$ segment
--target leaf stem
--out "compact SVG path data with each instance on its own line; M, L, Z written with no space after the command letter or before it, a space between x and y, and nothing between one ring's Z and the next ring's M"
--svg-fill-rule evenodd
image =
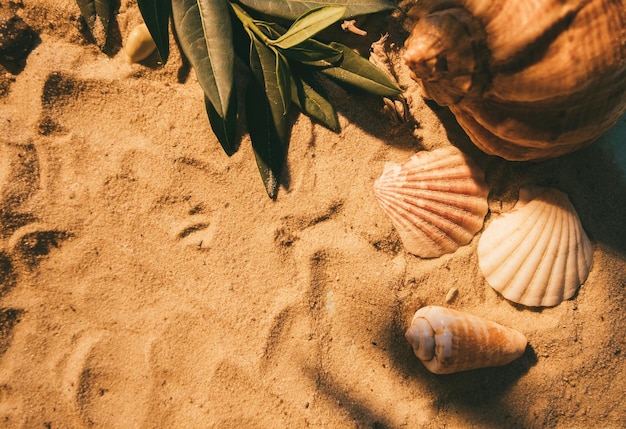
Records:
M255 20L250 16L237 4L230 1L228 2L236 16L242 23L245 29L249 30L262 41L267 45L272 45L273 39L269 38L266 34L262 32L256 24Z

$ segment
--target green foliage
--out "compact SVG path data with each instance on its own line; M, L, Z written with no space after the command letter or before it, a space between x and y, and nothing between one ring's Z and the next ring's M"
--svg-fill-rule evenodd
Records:
M337 115L319 80L328 77L340 84L355 87L380 96L394 96L402 92L381 70L346 46L335 42L323 43L312 37L338 21L352 16L391 10L395 7L395 2L382 0L137 0L139 8L163 61L167 61L169 50L168 22L171 15L181 48L195 70L204 94L207 113L212 128L226 154L230 156L239 148L236 140L237 102L234 72L235 57L239 56L249 68L251 77L245 90L245 107L248 128L256 160L266 190L271 199L276 197L281 173L285 163L289 139L289 126L288 115L293 106L330 130L339 131ZM84 18L90 23L98 17L108 26L110 15L109 0L77 0ZM278 22L292 22L286 30ZM255 18L259 13L264 19Z

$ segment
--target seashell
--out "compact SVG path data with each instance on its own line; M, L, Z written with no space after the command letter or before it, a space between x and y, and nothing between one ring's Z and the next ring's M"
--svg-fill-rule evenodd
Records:
M587 278L593 259L593 248L567 195L555 189L537 187L521 188L519 201L512 210L493 220L484 231L479 241L478 248L479 265L489 284L510 301L527 306L554 306L573 296L579 287Z
M538 160L560 156L589 144L615 124L626 109L626 0L504 0L493 2L478 0L420 0L409 12L417 21L406 43L405 61L427 95L439 104L448 106L473 142L484 151L511 160Z
M415 354L422 362L430 372L437 374L446 374L480 368L506 365L521 356L525 351L527 344L527 339L522 333L494 322L466 313L437 306L427 306L418 310L413 317L411 325L405 333L405 337L411 345Z
M481 229L488 209L487 196L489 192L482 171L471 159L453 146L428 152L420 151L403 164L386 163L382 175L375 181L374 192L379 204L391 220L399 234L405 248L408 252L424 258L436 257L453 252L460 246L469 243L477 231Z
M156 45L146 25L147 24L140 24L132 30L127 39L125 47L126 57L128 63L137 63L149 57L156 49Z

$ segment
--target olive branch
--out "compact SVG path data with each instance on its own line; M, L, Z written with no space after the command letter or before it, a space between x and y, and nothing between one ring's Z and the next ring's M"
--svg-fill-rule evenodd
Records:
M165 63L169 55L168 25L171 17L182 50L194 68L200 85L203 89L206 109L211 127L226 154L231 157L237 150L236 125L238 111L237 84L234 79L235 59L239 58L249 71L252 78L247 83L244 102L248 128L257 165L269 198L276 199L280 176L285 164L289 135L288 113L295 107L318 123L335 132L340 130L337 115L321 83L322 79L329 78L341 85L352 86L376 95L390 97L398 95L401 90L384 72L346 46L336 42L324 43L313 37L339 20L359 15L392 10L396 4L387 0L137 0L140 12L154 40L161 59ZM111 18L110 10L105 7L108 0L77 0L87 24L100 21L107 24ZM287 29L281 26L284 22L291 23Z

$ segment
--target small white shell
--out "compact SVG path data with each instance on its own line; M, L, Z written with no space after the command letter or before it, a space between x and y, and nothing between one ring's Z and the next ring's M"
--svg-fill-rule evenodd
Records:
M472 160L456 148L452 146L430 152L425 151L419 152L402 165L387 163L381 176L374 184L374 193L381 207L389 217L397 230L406 250L411 253L424 258L435 257L454 252L460 245L468 244L476 233L482 228L485 216L488 210L487 196L489 191L484 179L484 174Z
M128 63L137 63L149 57L156 49L156 45L146 25L147 24L140 24L132 30L127 39L125 47L126 57Z
M411 345L415 354L423 363L430 372L437 374L445 374L486 367L506 365L523 354L527 345L527 340L524 335L517 331L494 322L486 320L474 315L437 306L426 306L417 311L414 316L411 325L404 335Z
M537 187L521 188L519 201L512 210L493 220L483 233L478 244L479 265L489 284L508 300L527 306L554 306L573 296L579 287L587 278L593 259L593 248L567 195L555 189Z

